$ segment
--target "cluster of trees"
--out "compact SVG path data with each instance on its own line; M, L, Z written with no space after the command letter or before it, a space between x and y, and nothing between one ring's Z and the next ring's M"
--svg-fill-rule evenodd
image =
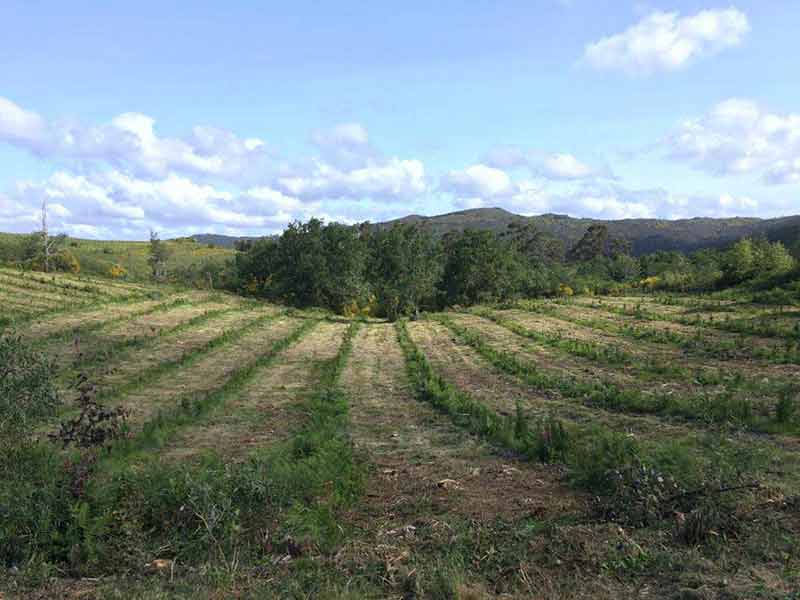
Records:
M291 224L281 236L241 242L235 259L227 264L210 259L171 265L169 247L151 232L148 257L149 274L153 280L235 290L302 307L319 306L350 315L361 312L395 318L447 306L502 301L518 297L543 296L577 292L622 293L632 287L680 291L714 290L732 286L768 289L800 278L800 238L790 247L762 238L744 238L725 250L705 249L689 254L676 251L661 251L636 257L628 240L612 237L604 224L593 224L575 245L567 249L562 241L530 224L513 223L502 233L472 229L439 237L419 225L399 225L384 230L367 224L350 226L313 220ZM27 236L13 236L10 243L0 244L0 261L36 270L79 272L81 267L65 235L51 236L44 230Z
M576 288L602 292L611 292L633 286L680 291L714 290L742 284L757 287L791 273L797 268L800 257L800 240L790 250L780 242L771 242L764 238L745 238L725 249L704 249L689 254L678 251L660 251L638 257L631 256L630 245L623 240L607 239L603 224L590 227L583 239L567 254L574 267L570 280Z
M350 226L313 220L291 224L281 236L243 243L232 267L231 285L245 292L302 307L317 306L348 314L366 312L392 319L446 306L502 301L521 296L557 295L571 290L611 293L635 287L650 289L706 290L761 281L792 272L798 265L791 251L778 242L745 238L726 250L704 250L689 254L673 251L634 257L629 241L612 237L603 224L592 225L574 247L566 249L561 241L529 225L512 225L503 233L469 230L437 237L425 228L414 225L400 225L381 230L366 224Z
M64 272L79 273L81 269L80 261L68 247L68 238L62 234L51 237L45 230L27 235L16 237L0 245L0 263L10 264L33 270L48 272Z
M531 260L531 256L548 251L549 244L536 242L542 237L536 232L514 231L513 235L499 236L487 231L468 231L436 238L426 229L411 225L400 225L384 230L376 230L367 224L354 227L312 219L305 223L292 223L279 238L265 238L249 244L236 257L235 266L239 286L250 293L300 306L320 306L344 313L364 311L392 318L417 314L420 310L450 305L502 300L521 294L536 294L558 285L544 266L546 261Z

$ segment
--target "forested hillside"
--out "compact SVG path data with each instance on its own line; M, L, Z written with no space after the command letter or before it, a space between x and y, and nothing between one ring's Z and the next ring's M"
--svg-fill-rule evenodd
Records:
M633 254L637 256L663 250L676 250L687 252L705 248L720 248L747 236L765 236L772 241L780 241L789 246L800 238L800 215L771 219L745 218L698 218L677 220L651 219L602 220L570 217L565 215L550 214L528 217L515 214L500 208L480 208L427 217L419 215L411 215L398 219L376 224L376 229L386 229L398 224L420 224L430 229L437 236L467 229L488 230L500 233L506 231L510 224L532 224L542 231L558 238L568 247L574 246L592 224L605 224L612 236L626 239L632 243ZM199 234L192 237L199 243L234 249L237 241L254 239L212 234Z
M698 218L678 220L653 219L598 220L551 214L529 217L520 216L498 208L468 210L430 217L411 215L400 219L379 224L378 228L387 228L399 223L413 223L424 224L437 234L463 230L469 228L491 230L497 232L505 231L510 223L534 224L539 230L560 238L568 248L573 246L593 224L605 224L611 236L627 239L631 242L634 256L662 250L692 251L703 248L725 246L743 237L764 235L772 241L781 241L788 244L800 238L800 215L773 219L741 218L716 219L712 218Z

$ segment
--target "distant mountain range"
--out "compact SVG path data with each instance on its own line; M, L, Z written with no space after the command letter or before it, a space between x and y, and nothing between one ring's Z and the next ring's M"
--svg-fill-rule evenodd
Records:
M200 244L209 244L224 248L234 248L236 243L239 241L250 240L256 240L256 237L241 237L218 234L212 234L199 234L191 236L190 237Z
M574 245L583 235L590 225L601 223L607 226L611 236L624 238L632 242L634 254L639 255L661 250L693 251L701 248L725 246L743 237L758 235L763 235L772 240L791 244L800 238L800 215L770 219L746 218L697 218L677 220L647 219L602 220L570 217L565 215L549 214L528 217L515 214L500 208L481 208L428 217L412 215L374 225L380 230L402 223L413 223L429 228L437 235L469 228L499 232L505 231L510 223L532 223L541 230L563 240L568 248ZM254 239L210 234L192 236L200 243L210 243L224 247L233 247L238 239Z

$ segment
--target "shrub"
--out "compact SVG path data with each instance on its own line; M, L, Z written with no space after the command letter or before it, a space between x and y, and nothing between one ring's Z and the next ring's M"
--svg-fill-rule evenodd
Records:
M80 374L76 386L80 395L76 402L81 410L77 417L61 423L59 430L55 433L51 434L51 438L61 442L65 448L71 443L80 448L96 448L103 447L115 440L124 437L127 432L127 422L128 411L123 407L108 408L97 402L95 398L96 394L96 387L89 382L86 374Z
M108 275L112 278L116 279L123 278L127 276L127 270L120 265L115 263L109 267L108 271Z
M79 260L71 251L64 249L57 253L53 258L51 264L51 268L57 271L78 274L81 270L81 265Z
M791 391L785 391L781 396L776 406L776 422L783 424L787 424L791 422L797 413L797 399Z
M9 333L0 336L0 564L15 565L40 553L44 547L59 559L65 558L69 545L68 541L69 499L67 478L62 466L63 461L48 444L39 443L30 434L40 420L53 414L59 403L53 366L45 357L32 350L20 337Z
M20 337L12 333L0 334L0 440L11 435L15 436L26 433L37 420L53 414L59 403L59 398L54 382L54 369L49 360L31 349Z

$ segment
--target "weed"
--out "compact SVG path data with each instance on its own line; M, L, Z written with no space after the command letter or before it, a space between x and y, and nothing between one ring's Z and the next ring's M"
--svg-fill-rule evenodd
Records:
M129 412L126 408L119 406L109 409L96 401L96 388L88 379L86 373L80 373L75 386L79 393L76 403L80 408L80 412L77 417L61 423L58 431L50 434L51 439L61 443L65 449L72 443L79 448L102 448L117 440L124 438L128 434L127 419Z

